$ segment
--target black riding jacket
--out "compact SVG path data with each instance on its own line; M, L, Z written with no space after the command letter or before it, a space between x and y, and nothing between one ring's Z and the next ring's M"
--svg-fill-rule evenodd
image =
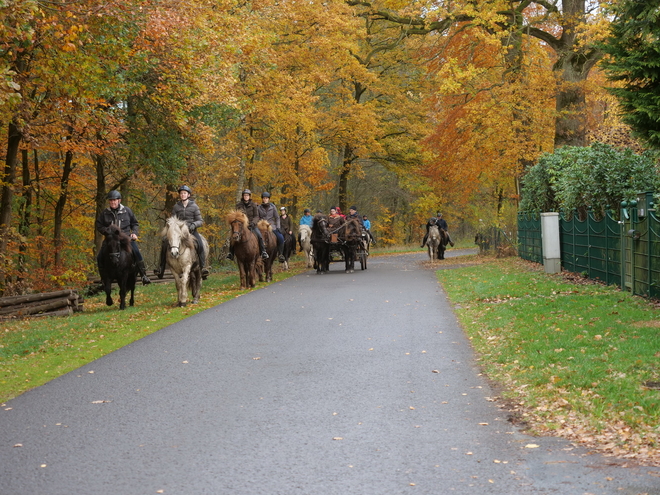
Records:
M200 209L193 199L188 199L188 203L184 206L183 202L179 200L174 206L172 210L172 215L177 217L180 220L185 221L189 228L194 226L191 230L195 230L203 225L203 221Z
M258 205L250 200L246 202L242 200L236 204L236 210L242 211L247 217L249 225L251 229L255 229L257 224L259 220L259 214Z
M109 207L103 210L96 220L96 230L105 236L107 233L107 228L112 224L118 225L122 232L128 235L133 234L138 235L138 222L131 209L121 204L114 210Z

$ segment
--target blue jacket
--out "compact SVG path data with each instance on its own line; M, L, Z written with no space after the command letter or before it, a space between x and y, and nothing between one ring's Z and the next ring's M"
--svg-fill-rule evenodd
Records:
M313 223L313 218L314 218L311 214L309 215L303 215L300 220L299 225L307 225L311 227Z

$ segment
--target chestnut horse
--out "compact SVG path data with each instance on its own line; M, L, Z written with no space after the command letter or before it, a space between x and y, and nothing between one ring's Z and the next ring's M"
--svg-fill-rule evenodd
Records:
M247 216L242 212L237 210L232 212L227 215L226 219L230 226L231 232L230 241L239 270L240 276L240 289L254 288L256 284L257 274L256 269L259 258L259 243L256 235L252 233L249 227Z
M272 229L270 224L267 220L263 219L258 222L257 226L261 233L264 243L265 249L269 257L267 259L263 259L257 266L257 272L260 282L264 281L268 282L272 281L272 266L277 256L278 251L277 244L277 238Z
M345 273L351 273L354 271L354 267L358 246L362 239L362 227L357 219L349 219L343 226L340 235L342 242L342 249L345 261Z

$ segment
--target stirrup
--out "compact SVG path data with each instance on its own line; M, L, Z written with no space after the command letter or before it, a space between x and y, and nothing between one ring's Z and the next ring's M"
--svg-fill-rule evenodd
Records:
M261 252L261 255L262 259L268 259L269 257L268 253L265 250Z
M151 280L148 278L146 274L142 276L142 284L145 285L151 284Z

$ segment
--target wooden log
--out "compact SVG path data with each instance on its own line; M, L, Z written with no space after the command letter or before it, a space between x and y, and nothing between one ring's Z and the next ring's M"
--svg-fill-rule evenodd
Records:
M71 306L71 301L67 298L63 298L55 300L43 302L39 304L33 304L25 306L17 307L4 308L0 310L0 315L29 315L47 311L57 310Z
M66 297L62 297L55 299L46 299L48 300L30 302L21 304L17 304L0 308L0 314L10 314L19 311L23 311L30 308L40 307L44 306L59 307L74 306L74 300L69 296Z
M46 293L33 294L18 296L11 296L0 298L0 307L4 307L24 303L47 300L65 296L71 296L75 291L68 289L64 290Z
M34 318L35 317L39 317L62 316L71 316L73 312L72 308L68 307L68 308L60 310L52 311L43 313L28 315L24 315L24 317Z

